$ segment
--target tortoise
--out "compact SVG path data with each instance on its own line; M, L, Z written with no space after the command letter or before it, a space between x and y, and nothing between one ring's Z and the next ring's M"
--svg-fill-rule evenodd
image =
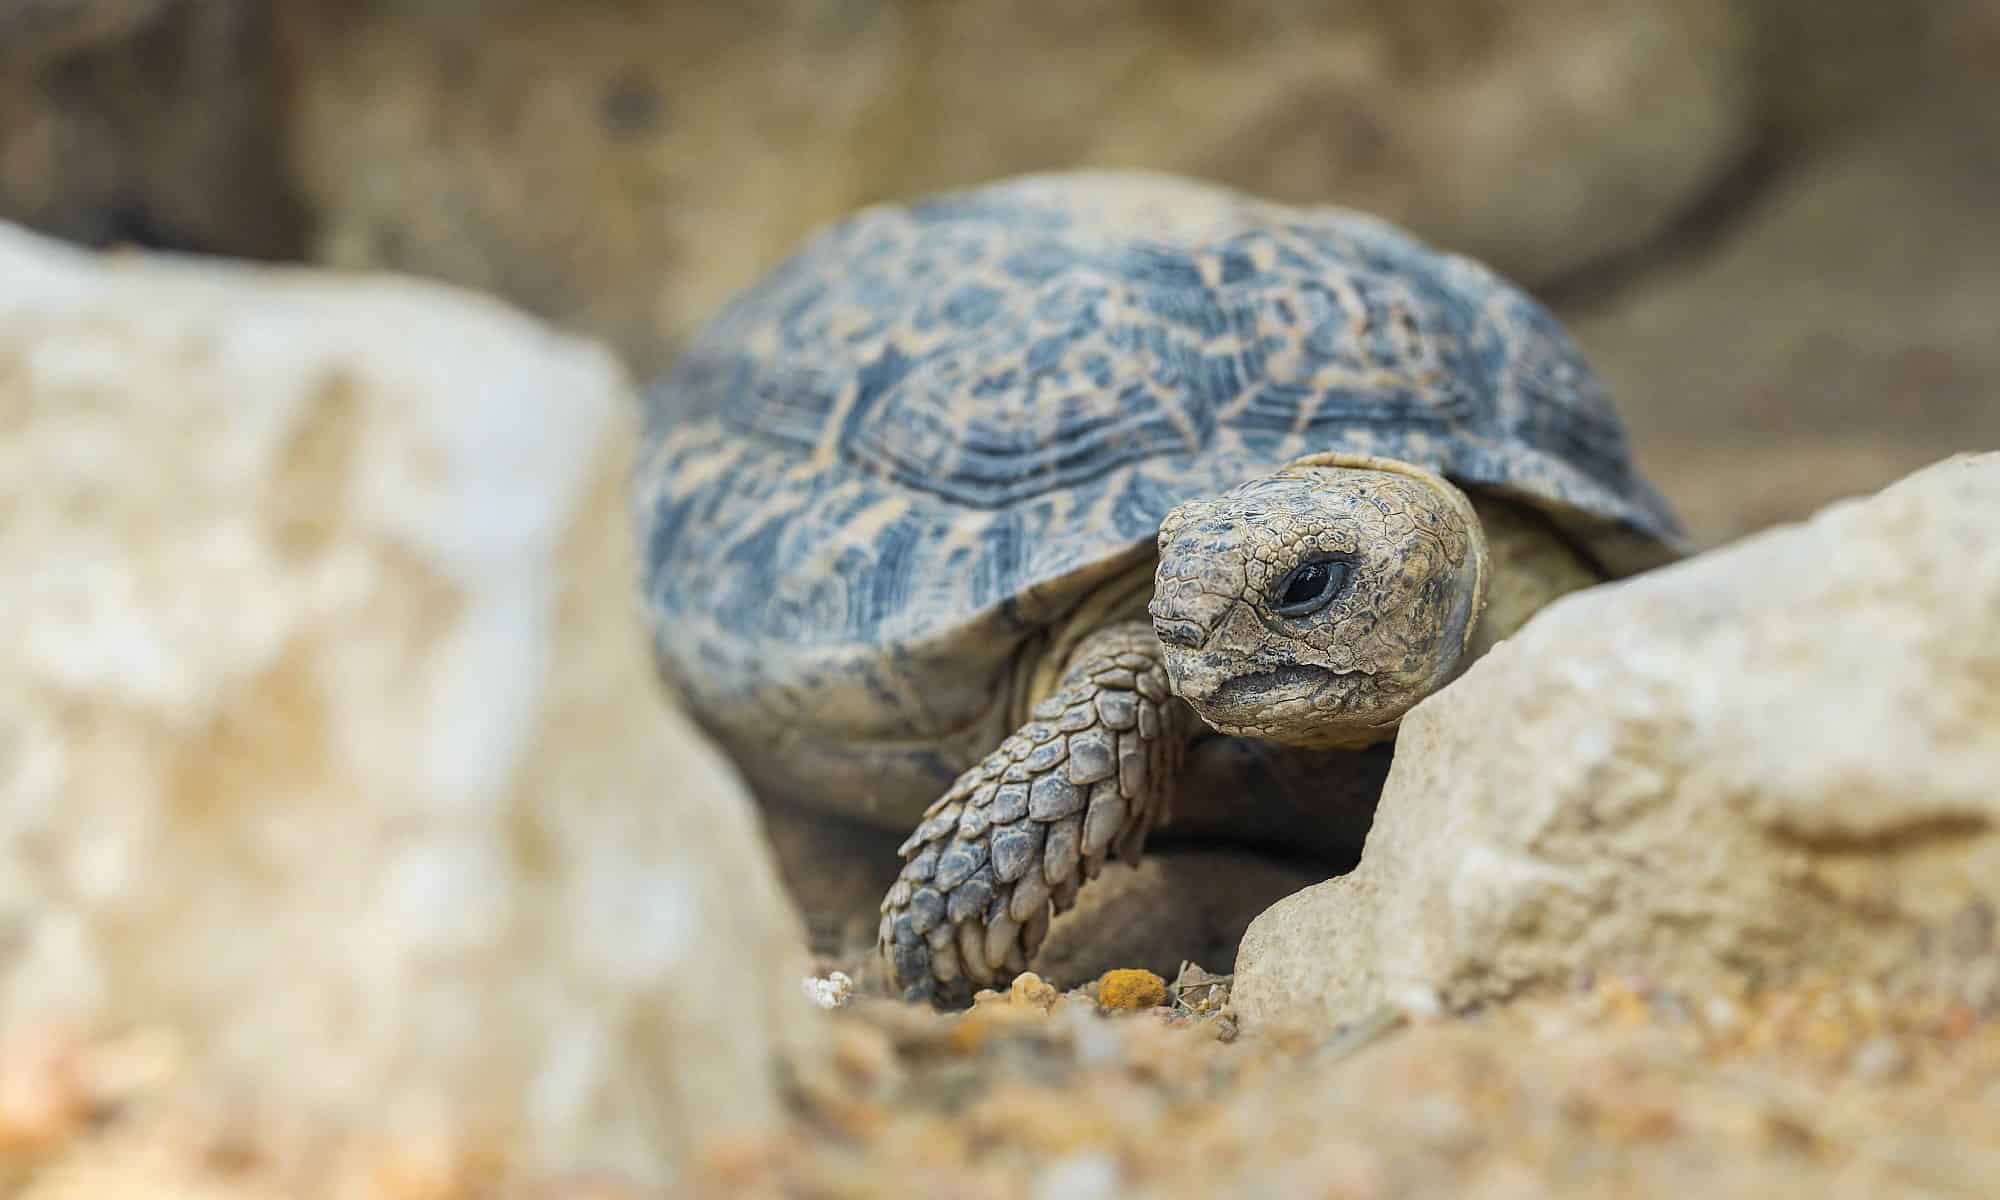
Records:
M907 830L900 873L881 905L878 946L891 990L944 1005L1030 966L1050 924L1111 858L1136 863L1150 832L1166 822L1219 836L1253 827L1280 841L1360 837L1401 716L1555 596L1677 558L1686 540L1664 498L1638 473L1604 388L1546 308L1483 266L1352 209L1284 205L1213 183L1148 172L1089 170L1023 176L857 211L827 227L712 317L647 393L634 500L645 546L646 609L663 671L757 791Z

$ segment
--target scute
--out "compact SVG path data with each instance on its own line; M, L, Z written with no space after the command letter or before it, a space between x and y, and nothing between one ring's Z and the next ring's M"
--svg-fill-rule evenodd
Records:
M1271 205L1213 185L1141 173L1081 172L1025 178L857 214L827 230L721 311L647 395L647 445L635 496L647 543L647 595L662 658L703 718L730 737L795 738L825 745L896 741L944 783L980 754L996 685L1020 646L1102 580L1145 566L1159 519L1180 500L1224 489L1300 455L1336 449L1393 456L1537 502L1619 571L1670 555L1681 535L1659 496L1637 475L1605 393L1552 316L1478 264L1428 248L1384 223L1352 212Z

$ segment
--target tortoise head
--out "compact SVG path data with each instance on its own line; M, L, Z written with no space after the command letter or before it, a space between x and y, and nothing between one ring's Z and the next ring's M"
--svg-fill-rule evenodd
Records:
M1221 494L1185 502L1167 516L1158 535L1160 554L1150 612L1175 690L1218 732L1313 747L1358 747L1389 738L1406 711L1453 676L1485 600L1487 553L1479 519L1465 494L1441 477L1407 463L1355 455L1322 455L1303 459Z

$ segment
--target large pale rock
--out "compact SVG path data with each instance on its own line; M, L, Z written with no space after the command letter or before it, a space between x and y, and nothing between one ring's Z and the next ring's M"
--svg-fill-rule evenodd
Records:
M1596 969L1630 972L1689 990L1769 984L1823 972L2000 1004L2000 957L1994 916L2000 889L2000 453L1946 460L1877 494L1659 572L1562 598L1408 717L1359 868L1283 900L1252 922L1238 956L1235 1003L1249 1022L1344 1021L1386 1003L1479 1004Z
M775 1118L774 1070L816 1034L799 992L803 941L736 775L664 699L637 615L625 491L633 412L623 372L600 347L552 335L509 309L433 285L89 255L0 226L0 627L0 1014L0 1035L30 1039L59 1024L92 1036L144 1025L178 1044L184 1098L269 1150L352 1141L430 1160L492 1153L522 1171L606 1168L654 1182L673 1174L702 1138Z

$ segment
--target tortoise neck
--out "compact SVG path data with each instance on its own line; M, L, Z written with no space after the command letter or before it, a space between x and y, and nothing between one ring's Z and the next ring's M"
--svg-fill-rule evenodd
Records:
M1109 579L1085 595L1068 614L1053 623L1016 658L1007 713L1011 728L1025 724L1034 706L1055 692L1079 645L1097 631L1116 623L1147 618L1147 607L1153 592L1156 561L1152 557Z

